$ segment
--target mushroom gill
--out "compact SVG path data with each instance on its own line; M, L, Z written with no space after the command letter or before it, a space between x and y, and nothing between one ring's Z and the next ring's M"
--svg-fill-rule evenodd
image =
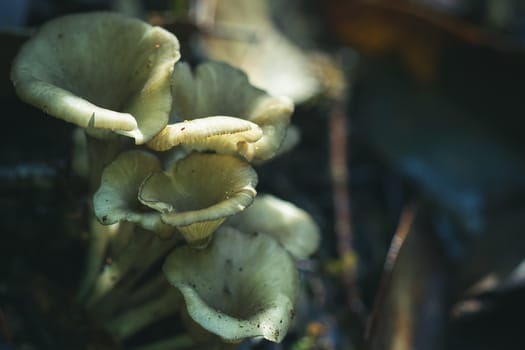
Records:
M257 175L251 166L243 160L232 156L216 154L192 153L188 157L178 160L166 172L158 171L152 173L142 184L139 193L139 200L145 205L160 212L162 221L167 224L174 226L181 232L187 241L195 246L205 245L213 232L223 223L226 218L243 210L251 204L256 194Z
M162 238L166 238L170 237L174 230L169 226L162 222L159 213L141 204L138 198L140 186L145 179L153 172L161 170L161 164L157 157L149 152L137 150L124 152L103 170L100 186L93 196L93 206L95 215L101 223L107 225L122 221L127 221L137 224L147 230L155 232Z
M154 27L142 21L111 12L91 12L93 13L67 15L50 21L42 26L35 36L22 47L12 66L11 77L17 93L22 100L53 116L87 129L88 134L100 138L108 138L113 132L134 138L137 145L146 142L167 125L172 103L170 80L174 64L180 57L178 40L170 33L159 27Z
M265 234L246 234L229 227L223 227L218 230L209 246L205 249L193 249L188 246L177 248L167 257L163 267L164 273L170 283L180 290L183 295L189 316L204 328L228 341L237 341L245 338L262 336L274 342L279 342L284 338L293 316L293 307L296 296L298 279L297 272L292 258L273 237Z
M174 101L169 125L147 144L154 150L165 150L180 145L187 150L210 151L226 154L239 154L250 161L263 161L273 157L283 142L294 106L290 99L283 97L274 97L251 85L245 73L224 63L208 62L201 64L192 72L188 64L182 62L175 65L172 81L172 93ZM199 127L193 127L194 122Z

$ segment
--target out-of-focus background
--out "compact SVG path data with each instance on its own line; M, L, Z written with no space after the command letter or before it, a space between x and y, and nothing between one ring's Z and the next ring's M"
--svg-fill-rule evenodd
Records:
M240 349L334 350L339 349L446 350L525 349L523 318L525 310L525 118L525 3L518 0L286 0L150 0L5 0L0 3L0 96L2 115L0 158L0 349L92 349L133 348L134 344L113 344L101 328L72 299L86 246L82 230L86 228L87 187L71 170L72 126L48 116L18 100L9 81L10 64L19 47L45 21L69 13L102 10L119 11L169 29L182 43L182 59L193 64L208 59L225 61L246 71L252 83L274 94L288 95L297 103L292 123L299 139L294 149L257 169L260 180L258 191L272 193L307 210L322 229L322 246L313 258L300 264L304 295L300 296L294 325L283 343L245 342ZM141 337L146 338L156 331L149 329Z

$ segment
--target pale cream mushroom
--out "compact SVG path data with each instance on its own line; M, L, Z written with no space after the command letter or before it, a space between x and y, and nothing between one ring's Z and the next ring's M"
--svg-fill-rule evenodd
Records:
M95 262L104 260L104 254L110 254L112 263L95 272L88 268L91 277L83 283L79 297L88 307L94 307L132 269L134 276L139 276L161 256L171 249L175 243L174 239L167 241L176 232L172 226L163 223L159 213L141 204L138 198L140 185L152 172L161 170L161 162L156 156L148 152L140 150L133 150L122 153L109 165L103 170L98 190L93 195L93 211L99 222L104 225L129 224L120 227L131 227L128 231L119 229L110 241L104 240L104 244L95 245L97 250L88 255ZM137 225L145 230L139 229L129 223ZM154 237L153 232L160 238ZM96 277L92 276L96 272Z
M321 93L322 87L322 82L316 72L316 65L312 62L308 52L303 50L280 31L275 22L275 14L272 9L280 9L289 4L285 0L282 4L278 2L272 3L266 0L215 0L211 7L208 0L194 0L196 22L207 27L208 31L205 35L201 35L198 42L199 46L209 58L226 62L241 69L247 73L253 85L264 89L272 94L289 96L297 103L302 103Z
M108 166L104 170L101 177L100 186L93 196L93 206L94 212L98 220L103 224L107 225L116 223L122 221L126 221L134 223L145 229L156 233L163 238L167 238L171 236L174 231L172 227L163 223L160 216L159 212L152 210L141 203L138 198L139 190L142 183L151 173L161 170L161 164L159 159L154 155L149 152L138 150L124 152L118 157Z
M285 97L272 97L265 92L252 86L243 72L224 63L214 62L206 62L196 67L194 74L187 63L176 63L172 81L173 109L170 120L170 124L147 144L153 149L160 151L180 146L187 150L210 151L227 154L240 154L248 160L261 161L269 159L275 155L282 143L294 108L291 100Z
M168 171L164 172L158 171L151 174L142 184L139 193L139 199L143 204L160 212L162 221L177 228L188 242L195 246L205 245L213 232L223 223L226 218L243 210L251 204L256 194L257 175L251 166L244 161L232 156L215 154L193 153L187 157L176 161Z
M90 187L93 194L93 205L91 214L96 218L90 226L90 236L88 253L86 257L86 270L77 295L77 300L85 302L89 296L90 290L97 287L92 283L100 284L95 277L100 274L100 267L104 261L106 252L114 248L119 251L128 244L129 240L123 229L133 223L149 231L155 232L161 239L166 239L172 236L175 231L172 227L163 223L158 213L142 205L137 198L140 185L145 178L152 172L161 168L160 162L155 155L141 150L128 151L118 154L121 149L119 145L122 138L114 142L88 137L87 142ZM111 226L113 229L115 238L109 239L106 233ZM112 287L105 287L105 291Z
M318 248L320 240L320 235L319 228L307 212L288 202L266 193L265 195L260 195L254 200L253 204L244 211L228 219L227 224L247 233L256 232L263 232L274 236L296 259L304 259L311 255Z
M280 342L286 334L294 313L294 303L296 298L298 278L293 259L273 237L262 233L246 234L229 227L222 227L216 233L210 245L205 249L193 249L188 246L177 248L167 257L163 267L163 271L170 283L180 290L184 297L187 310L191 318L207 330L228 341L237 341L247 338L261 336L273 342Z
M175 62L180 58L179 44L175 36L161 28L152 26L142 21L111 12L95 12L91 13L67 15L53 20L42 26L35 36L22 47L13 64L11 75L18 96L24 101L51 115L85 128L89 135L106 139L113 132L133 138L137 144L145 143L167 125L172 103L170 80Z

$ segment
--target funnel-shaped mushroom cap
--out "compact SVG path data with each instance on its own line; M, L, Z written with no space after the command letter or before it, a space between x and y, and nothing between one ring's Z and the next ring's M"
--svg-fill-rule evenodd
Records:
M271 195L259 195L254 201L252 205L243 212L229 218L227 224L247 233L258 232L263 232L271 235L275 238L297 259L302 259L306 258L314 252L318 247L320 239L319 229L308 213L293 204Z
M90 135L104 138L110 135L109 130L134 138L137 144L146 142L167 125L172 102L170 87L170 80L174 64L180 57L178 41L172 34L158 27L153 27L144 22L115 13L94 13L69 15L51 21L44 25L35 36L23 46L13 64L11 77L20 98L49 114L87 129Z
M198 66L193 75L187 63L176 63L172 81L173 107L170 123L173 122L147 145L156 150L164 150L180 145L189 150L209 150L227 154L240 154L249 160L265 160L273 157L283 141L293 108L293 104L290 99L282 97L273 97L251 85L243 72L224 63L208 62Z
M161 169L160 161L153 155L147 152L135 150L123 153L109 165L105 168L102 175L100 187L94 195L93 202L95 215L100 222L104 224L113 224L120 221L126 221L135 223L148 230L155 232L162 237L169 237L174 231L172 227L163 223L158 212L150 210L139 202L138 197L139 189L141 184L147 176L153 172Z
M139 200L144 204L160 212L163 222L176 227L183 234L187 241L195 245L200 245L207 242L209 237L224 221L227 217L238 213L251 204L256 194L257 175L249 164L233 156L213 154L193 153L187 157L179 160L166 172L155 171L145 180L140 189Z
M184 297L189 316L207 330L218 335L226 340L233 341L249 337L261 336L275 342L279 342L284 338L293 315L293 309L297 288L297 272L292 258L275 239L265 234L245 234L233 228L222 227L215 234L211 244L205 249L197 250L187 246L175 249L166 259L163 270L169 282L180 290Z
M273 94L289 96L296 102L304 102L321 92L322 84L316 73L310 54L301 49L279 30L275 20L278 13L289 6L289 2L279 2L273 3L266 0L229 0L220 2L219 6L211 7L204 1L197 1L200 10L212 16L214 28L224 28L235 33L244 33L250 37L239 40L227 35L201 35L199 45L204 50L207 57L226 62L247 72L253 84L266 90Z

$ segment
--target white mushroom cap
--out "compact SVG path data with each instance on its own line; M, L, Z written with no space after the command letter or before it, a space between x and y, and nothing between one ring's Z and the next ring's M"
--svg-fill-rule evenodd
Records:
M169 282L180 290L184 297L189 316L204 328L228 341L236 341L244 338L261 336L275 342L280 342L286 334L294 313L293 308L296 296L298 276L293 260L275 239L265 234L245 234L233 228L222 227L215 234L211 244L205 249L196 250L188 246L175 249L166 259L163 270Z
M195 245L200 245L207 242L210 235L223 223L226 218L243 210L251 204L256 194L257 175L251 166L244 161L232 156L214 154L192 153L187 157L179 160L166 172L157 171L151 174L143 183L139 192L139 200L144 204L160 212L162 221L177 228L184 236L187 241Z
M153 172L161 170L161 164L157 157L150 153L144 151L134 150L123 153L104 169L101 179L101 183L93 198L94 212L98 220L102 223L107 225L122 221L128 221L139 225L147 230L155 232L160 236L166 238L170 236L174 232L173 228L163 223L158 212L150 210L139 202L138 197L140 186L144 180Z
M207 62L197 66L194 74L187 63L176 63L172 81L173 109L169 126L147 144L154 150L165 150L180 145L188 150L208 150L226 154L240 154L249 160L265 160L274 156L283 141L294 108L291 100L284 97L273 97L251 85L245 73L224 63L214 62Z
M275 238L297 259L304 259L311 255L318 248L320 240L320 235L319 228L307 212L288 202L266 193L265 195L260 195L254 200L253 204L244 211L228 219L227 224L247 233L258 232L263 232L271 235Z
M138 145L147 141L167 125L172 102L170 87L170 80L174 64L180 57L178 40L172 34L158 27L154 27L142 21L111 12L96 12L69 15L55 19L45 24L21 49L13 64L11 78L21 99L51 115L85 128L91 136L107 138L111 131L134 138Z

